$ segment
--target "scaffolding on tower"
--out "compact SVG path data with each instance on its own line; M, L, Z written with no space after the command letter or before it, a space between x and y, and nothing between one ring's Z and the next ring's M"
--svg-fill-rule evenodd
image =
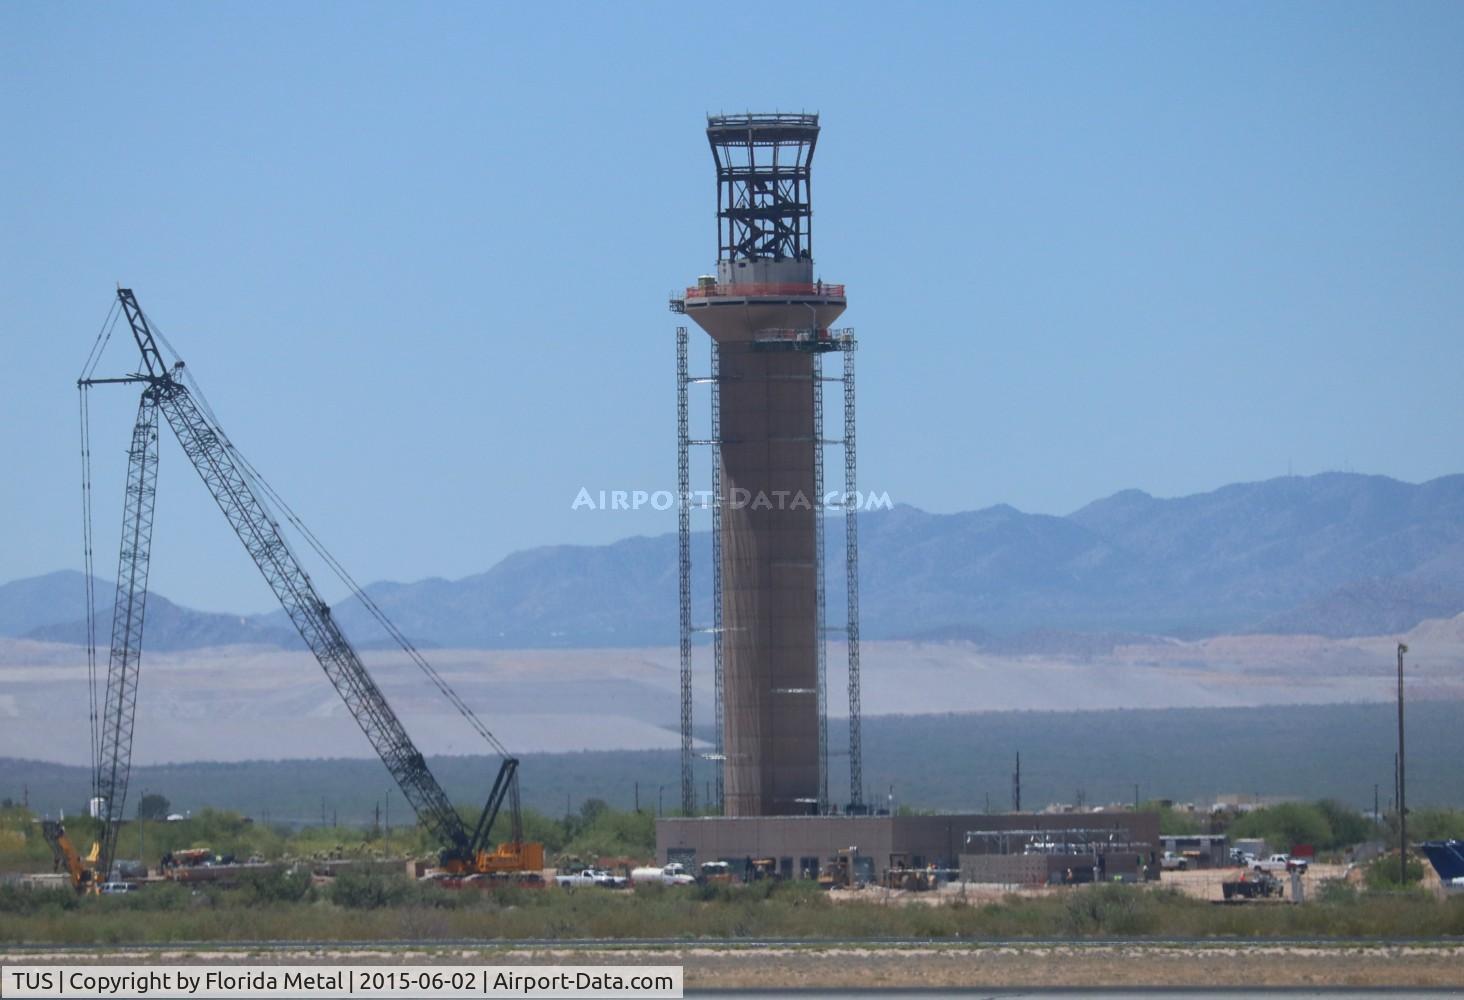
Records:
M760 333L759 348L772 351L793 350L807 353L812 360L814 465L816 621L819 793L816 810L823 815L834 810L828 780L827 634L843 633L846 643L849 709L850 806L863 808L857 516L858 507L854 353L858 344L852 329L833 330L768 330ZM723 505L721 472L720 373L718 344L711 343L708 376L690 376L687 327L677 327L678 482L678 523L681 725L681 780L684 812L689 815L695 810L694 693L695 686L694 639L700 633L711 637L714 729L713 750L703 756L716 763L725 759L721 531ZM690 483L691 447L707 446L711 454L711 490L706 505L711 515L711 625L699 627L694 621L691 511L701 506ZM827 624L825 513L842 510L845 521L845 625ZM691 437L689 387L696 384L710 385L710 435L704 439ZM824 437L824 382L840 383L843 398L844 434L841 438ZM837 499L825 503L825 449L828 445L844 449L844 488ZM706 806L715 815L723 812L723 770L716 766ZM842 371L835 376L823 373L822 354L836 351L842 355ZM803 694L790 688L785 694Z

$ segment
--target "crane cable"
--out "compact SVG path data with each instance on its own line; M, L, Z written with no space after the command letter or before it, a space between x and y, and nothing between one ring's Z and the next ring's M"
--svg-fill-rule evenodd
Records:
M80 448L82 468L81 496L82 502L87 675L88 679L92 798L96 798L99 767L99 744L97 700L97 671L93 544L89 431L89 388L83 384L78 384L79 402Z
M483 723L440 673L431 665L404 633L396 626L280 495L225 434L206 397L186 367L174 367L210 423L210 428L224 447L235 459L252 486L264 494L263 503L272 502L315 552L439 691L457 710L485 742L504 758L512 756L506 747ZM151 318L147 317L148 324L158 340L177 361L179 355Z
M388 633L419 669L448 700L488 744L502 756L511 756L506 748L407 637L388 617L377 603L330 552L313 532L222 432L211 418L215 431L225 446L238 461L251 479L274 503L317 555L327 564L335 575Z

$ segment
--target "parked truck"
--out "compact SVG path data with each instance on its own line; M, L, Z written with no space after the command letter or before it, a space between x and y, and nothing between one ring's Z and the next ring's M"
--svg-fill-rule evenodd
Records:
M1308 859L1301 857L1296 857L1283 853L1276 853L1262 860L1257 860L1250 865L1254 872L1264 872L1272 875L1291 872L1305 873L1309 865Z
M579 871L555 876L555 883L558 887L568 889L586 887L622 888L628 885L628 880L622 877L600 869L586 868Z
M635 885L644 884L683 885L692 884L695 880L681 863L673 862L661 867L641 867L633 869L630 874L630 882Z

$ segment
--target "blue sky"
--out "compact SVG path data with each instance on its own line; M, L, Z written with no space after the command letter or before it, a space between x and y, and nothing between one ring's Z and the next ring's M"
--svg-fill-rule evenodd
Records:
M1238 481L1345 467L1418 481L1457 471L1464 432L1464 4L1297 2L1261 4L539 4L5 4L0 7L0 259L2 580L81 564L75 378L119 281L130 286L187 361L231 436L362 580L468 575L521 547L673 530L673 514L570 511L578 489L674 487L673 289L709 269L715 254L712 167L701 131L708 110L819 110L824 126L815 164L815 244L820 275L849 285L848 323L860 332L861 469L865 483L927 510L954 511L999 503L1056 514L1128 486L1174 496ZM164 441L153 586L198 608L264 611L272 600L174 443ZM99 570L112 574L132 391L93 393ZM100 371L129 369L129 345L114 340Z

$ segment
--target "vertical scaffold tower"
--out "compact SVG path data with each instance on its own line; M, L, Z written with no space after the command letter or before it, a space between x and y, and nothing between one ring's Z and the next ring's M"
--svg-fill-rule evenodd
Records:
M682 745L683 810L694 810L691 725L691 637L697 630L712 633L718 721L714 757L721 764L715 806L728 816L793 815L827 810L827 722L823 526L823 446L839 442L845 446L846 501L852 500L853 333L829 328L846 307L845 288L815 279L812 253L811 164L820 126L816 114L750 114L710 117L706 131L717 169L718 258L716 275L705 275L670 304L712 336L712 376L693 380L687 370L685 328L678 329L679 474L686 475L689 445L703 443L713 448L713 625L704 631L691 624L690 517L681 517ZM845 503L849 600L851 804L861 804L858 723L857 537L854 504ZM688 429L686 387L697 380L712 384L712 437L695 442ZM845 436L842 442L823 438L822 382L843 381L845 393ZM818 357L830 351L844 351L843 376L826 380ZM690 481L680 483L686 507Z

